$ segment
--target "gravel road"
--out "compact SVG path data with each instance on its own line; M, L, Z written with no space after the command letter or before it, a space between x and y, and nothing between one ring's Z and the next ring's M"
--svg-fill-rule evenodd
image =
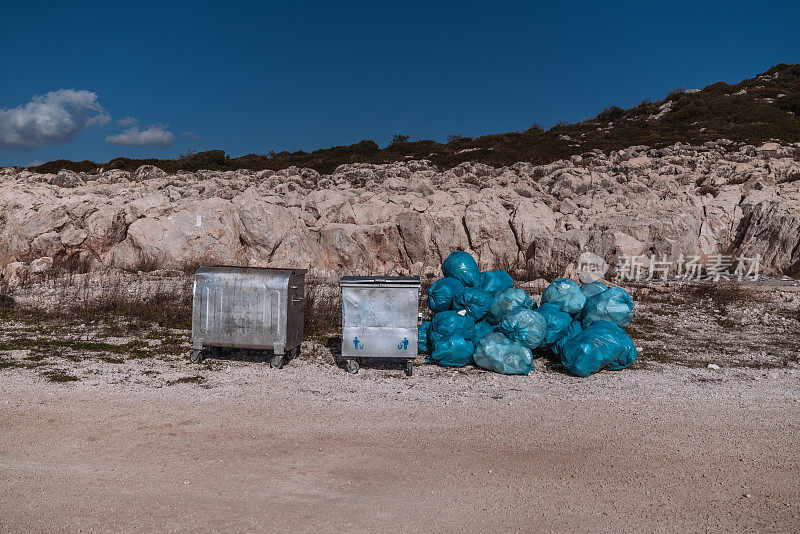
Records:
M6 309L0 323L0 532L185 532L594 532L799 531L800 527L800 304L796 293L769 288L768 292L750 293L738 288L654 288L636 289L637 313L628 329L639 350L639 361L622 372L603 372L582 380L565 374L556 362L539 352L530 376L503 376L473 368L447 369L417 361L413 377L405 377L401 364L364 365L356 376L335 367L336 336L308 336L301 356L280 370L269 368L261 354L220 353L200 364L188 363L189 331L175 326L64 313L50 316ZM13 298L27 307L58 300L59 285L23 287ZM140 287L126 282L110 285L110 297ZM74 282L64 290L93 286ZM162 291L170 281L154 280ZM185 277L173 285L186 288Z
M549 370L537 360L537 370L528 377L509 377L478 371L462 372L420 365L414 376L406 379L400 369L365 368L355 377L315 360L294 361L282 370L272 370L261 362L227 361L212 381L153 387L98 382L50 383L30 373L12 372L0 375L0 531L326 532L469 531L539 532L570 531L686 532L693 531L797 531L800 527L800 373L799 369L697 368L669 364L604 373L582 380Z

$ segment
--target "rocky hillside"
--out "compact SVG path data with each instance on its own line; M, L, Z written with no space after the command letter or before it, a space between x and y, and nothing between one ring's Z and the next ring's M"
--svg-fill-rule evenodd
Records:
M64 170L51 175L10 168L0 169L0 261L9 282L59 265L75 269L122 269L189 268L200 263L311 267L321 273L433 273L451 250L464 249L474 253L483 268L515 268L531 277L559 275L586 249L615 264L622 255L669 256L711 254L760 255L768 271L797 275L800 271L800 148L773 143L751 146L722 140L697 146L679 144L661 148L635 147L607 153L596 150L541 166L524 163L498 168L467 162L445 171L425 160L398 163L342 165L329 175L296 166L279 171L208 171L168 173L152 166L90 174Z

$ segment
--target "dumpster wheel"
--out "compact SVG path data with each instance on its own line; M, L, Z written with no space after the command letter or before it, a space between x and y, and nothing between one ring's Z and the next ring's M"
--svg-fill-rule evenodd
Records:
M284 365L285 361L284 355L273 355L270 360L270 367L273 368L281 369Z
M345 362L345 368L349 374L354 374L358 373L359 369L360 366L358 361L354 359L347 359Z
M413 360L407 360L406 364L405 373L409 377L413 375Z
M189 357L189 359L191 363L198 363L202 362L203 358L202 353L202 349L194 349L190 352Z

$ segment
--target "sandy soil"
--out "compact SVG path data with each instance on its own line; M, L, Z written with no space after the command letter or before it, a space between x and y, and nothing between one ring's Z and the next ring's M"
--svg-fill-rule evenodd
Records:
M485 373L440 372L424 366L408 380L400 370L365 369L357 376L296 361L280 371L255 362L232 362L224 383L211 388L192 383L138 390L122 384L99 386L48 383L20 373L2 376L4 398L0 403L0 521L1 531L370 531L665 531L791 531L800 528L799 372L795 369L769 372L694 370L678 366L597 375L585 381L542 370L527 377L508 377Z
M186 359L188 332L153 326L135 333L120 325L40 322L33 318L0 322L0 532L55 531L118 532L122 531L437 532L529 532L600 531L604 532L800 531L800 317L795 293L760 298L722 293L693 299L639 292L635 320L628 329L641 351L639 360L630 369L580 379L564 374L556 363L540 354L530 376L503 376L471 368L452 370L418 362L410 379L396 362L363 366L359 375L349 375L334 365L336 346L305 342L302 355L280 370L269 368L262 355L234 352L191 365Z

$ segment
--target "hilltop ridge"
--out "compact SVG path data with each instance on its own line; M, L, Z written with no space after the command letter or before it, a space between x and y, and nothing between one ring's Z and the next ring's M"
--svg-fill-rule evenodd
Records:
M779 64L756 76L732 85L720 81L701 89L675 90L659 101L645 100L633 108L608 107L594 118L573 124L560 123L547 130L535 125L524 131L491 134L473 138L453 136L445 143L429 140L410 141L400 136L384 149L370 139L347 146L338 146L311 151L283 152L230 157L222 150L211 150L187 155L174 159L138 159L116 158L106 162L55 160L30 169L39 173L56 173L62 169L90 173L116 169L132 171L143 165L151 165L168 172L210 170L280 170L294 166L313 169L327 175L343 164L366 163L380 164L411 160L427 159L444 171L467 161L500 167L522 162L541 165L598 149L606 152L641 145L658 148L680 142L698 145L723 138L739 143L759 145L769 140L789 144L800 141L800 64Z

